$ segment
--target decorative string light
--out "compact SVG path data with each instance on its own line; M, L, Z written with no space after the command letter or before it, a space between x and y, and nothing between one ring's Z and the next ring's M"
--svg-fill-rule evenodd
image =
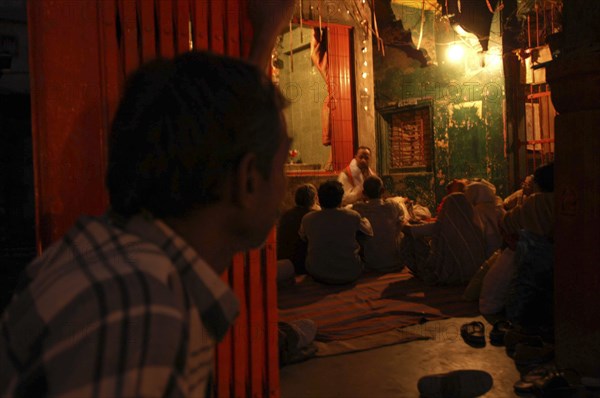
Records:
M369 2L366 0L354 0L349 8L348 3L344 3L346 10L346 14L351 16L354 19L356 26L361 28L363 39L360 47L362 56L362 60L357 60L362 69L359 73L362 82L360 86L359 93L362 108L368 112L371 96L368 85L370 75L368 58L369 48L370 33L374 33L378 40L378 47L380 44L380 40L377 30L376 21L374 26L375 32L372 28L366 14L370 10L365 10L369 7L373 18L375 18L374 1ZM311 20L317 19L318 23L318 28L322 33L324 29L323 25L323 0L317 0L316 7L311 3L308 7L309 13L308 18ZM290 68L293 72L293 58L292 25L291 22L289 27L290 39ZM303 25L303 0L298 0L300 25ZM328 23L331 16L331 11L328 5L326 18ZM318 14L313 17L313 12L315 8ZM338 7L337 11L341 13L343 11ZM303 42L303 37L301 36L299 41ZM302 35L302 28L300 33Z
M360 63L362 66L362 70L360 74L362 82L359 92L359 96L363 110L367 113L369 111L370 97L369 88L367 87L369 74L368 50L369 36L370 30L369 21L361 15L357 6L356 11L357 21L360 21L360 25L362 29L363 41L362 39L361 46L362 62ZM364 9L366 5L366 0L361 0L363 8Z

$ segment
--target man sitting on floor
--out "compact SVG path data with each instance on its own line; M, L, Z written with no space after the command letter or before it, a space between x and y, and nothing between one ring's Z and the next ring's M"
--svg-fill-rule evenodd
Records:
M364 255L366 268L380 272L391 272L401 270L403 266L400 260L399 248L402 237L401 230L406 216L397 201L381 199L384 189L382 180L377 176L368 176L363 183L365 202L354 204L352 208L368 219L371 224L374 234L373 238L367 240L364 245Z
M516 270L510 284L506 305L506 311L507 317L511 322L528 330L552 335L554 288L553 278L554 272L554 252L553 241L555 217L554 212L554 166L552 162L537 168L534 173L534 181L537 192L529 196L522 206L518 205L505 214L500 225L507 238L507 243L515 249Z
M302 218L309 212L321 209L316 203L317 192L316 187L312 184L303 184L296 189L295 194L295 206L282 214L279 220L277 230L277 260L283 260L287 259L292 262L294 269L294 274L299 275L306 274L305 264L306 252L306 242L300 238L298 233Z
M341 207L342 199L344 192L342 185L339 181L331 180L323 183L319 186L318 195L322 210L306 214L302 220L299 235L308 242L308 248L306 262L306 272L319 282L330 284L344 284L352 282L359 278L362 272L363 264L360 255L360 242L365 237L371 237L374 233L368 220L355 211Z
M354 158L346 168L342 170L337 180L342 184L344 192L342 203L343 206L362 200L363 196L363 185L364 179L371 175L375 175L375 173L369 166L371 154L371 149L366 146L360 146L357 150Z

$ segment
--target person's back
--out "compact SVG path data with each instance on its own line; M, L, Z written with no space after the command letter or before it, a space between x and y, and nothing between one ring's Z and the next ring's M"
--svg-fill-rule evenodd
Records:
M307 246L305 241L300 239L299 232L302 218L308 213L315 210L316 188L311 184L305 184L298 187L295 193L295 200L296 206L284 212L279 219L277 229L277 260L288 259L292 261L296 275L306 274L305 263Z
M308 248L306 262L306 269L308 274L318 281L331 284L341 284L353 282L361 275L363 264L359 254L360 246L358 235L373 236L372 228L368 220L362 217L356 211L340 207L343 194L342 185L336 181L327 181L319 187L319 200L323 210L305 215L300 228L300 236L308 242Z
M462 192L455 192L446 196L443 207L434 224L418 225L413 227L413 234L418 234L420 230L428 230L433 232L430 251L423 264L418 264L413 270L428 283L437 284L460 284L469 281L486 258L485 253L485 240L482 225L472 206Z
M364 258L366 268L380 272L389 272L401 270L403 266L399 255L399 251L402 235L401 231L405 215L400 206L396 201L386 201L381 198L383 190L383 182L378 176L370 176L364 182L364 192L367 202L357 203L351 208L356 211L362 216L368 219L373 229L373 237L365 241L364 246Z

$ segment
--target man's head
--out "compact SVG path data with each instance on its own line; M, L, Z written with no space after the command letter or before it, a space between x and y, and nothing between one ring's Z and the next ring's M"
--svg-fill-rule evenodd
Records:
M329 180L322 183L319 187L318 192L318 196L320 204L323 208L328 209L336 208L341 206L343 196L344 192L342 184L336 180Z
M369 147L365 146L359 146L356 152L355 157L358 166L360 170L364 171L368 169L370 164L371 150Z
M541 192L554 192L554 163L552 162L538 167L534 172L534 182L537 187L537 190Z
M254 66L242 61L205 52L190 52L169 60L159 59L144 65L129 78L113 122L109 140L109 160L106 180L112 209L125 218L145 210L160 218L181 217L196 209L226 201L238 206L244 206L248 195L257 195L261 189L277 190L265 196L268 218L274 218L285 188L283 168L287 152L288 140L281 112L285 105L285 100L264 74Z
M447 184L446 189L446 193L449 194L457 192L464 192L467 185L468 185L468 181L464 179L454 179L449 183Z
M378 176L372 175L364 179L363 188L363 192L365 196L369 199L377 199L381 198L384 190L383 181Z
M295 204L300 207L306 208L310 208L314 206L317 195L316 187L312 184L303 184L296 189L295 194Z
M526 176L521 185L522 191L524 195L530 195L535 192L534 191L535 187L534 181L534 177L533 175L529 175L527 176Z

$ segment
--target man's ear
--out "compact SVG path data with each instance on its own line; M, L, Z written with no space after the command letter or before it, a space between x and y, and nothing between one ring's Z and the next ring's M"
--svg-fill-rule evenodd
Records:
M235 203L243 207L249 207L255 199L254 195L255 195L257 188L257 179L258 175L256 154L251 153L247 153L241 159L236 170L236 175L234 179L234 183L232 196L234 199Z

